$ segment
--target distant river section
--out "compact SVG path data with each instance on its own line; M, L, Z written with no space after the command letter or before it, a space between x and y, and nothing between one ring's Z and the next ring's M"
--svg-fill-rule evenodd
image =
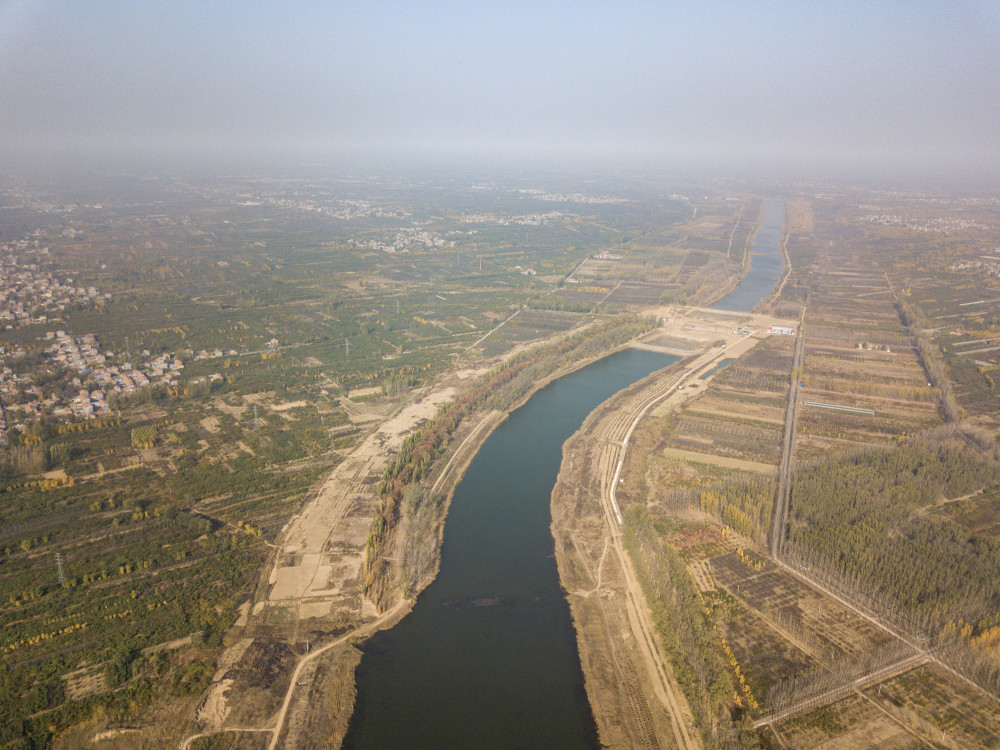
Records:
M784 264L780 246L781 237L784 230L785 207L783 202L770 202L765 204L763 221L755 237L750 257L750 267L745 276L734 289L711 306L714 309L734 311L750 311L770 293L780 278L784 268Z

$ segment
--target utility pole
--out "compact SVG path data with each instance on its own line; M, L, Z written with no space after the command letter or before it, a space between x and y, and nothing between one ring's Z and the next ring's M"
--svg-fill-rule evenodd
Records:
M316 405L317 411L320 417L323 428L327 433L330 441L331 451L336 452L335 441L332 433L326 428L325 423L325 419L323 413L319 409L318 405Z

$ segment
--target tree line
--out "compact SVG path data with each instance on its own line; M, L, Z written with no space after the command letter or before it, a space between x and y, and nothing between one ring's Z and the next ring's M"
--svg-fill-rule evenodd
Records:
M662 543L645 506L637 504L625 510L623 539L652 612L657 635L672 666L674 677L684 693L707 748L759 748L759 740L746 716L734 707L735 684L716 641L714 623L684 562L673 548Z

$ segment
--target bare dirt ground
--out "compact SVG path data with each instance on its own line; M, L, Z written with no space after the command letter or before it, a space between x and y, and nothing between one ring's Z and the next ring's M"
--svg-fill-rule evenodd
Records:
M375 502L375 486L388 461L396 455L405 437L424 421L434 416L439 406L450 401L456 391L452 385L421 393L386 421L354 450L350 457L334 470L315 496L289 524L284 534L280 552L276 555L269 580L270 587L264 607L295 602L328 603L327 611L337 608L356 616L372 615L358 587L364 547ZM319 607L313 607L312 612L320 612Z

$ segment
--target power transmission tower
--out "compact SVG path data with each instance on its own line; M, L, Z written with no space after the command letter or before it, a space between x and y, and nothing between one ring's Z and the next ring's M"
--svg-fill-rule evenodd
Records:
M258 405L254 404L254 429L258 429L259 427L258 414L257 410L257 406Z
M56 552L55 554L57 566L59 583L62 587L66 585L66 578L64 573L63 562L63 558L60 552Z
M349 361L349 340L346 336L345 339L345 347L346 357Z

